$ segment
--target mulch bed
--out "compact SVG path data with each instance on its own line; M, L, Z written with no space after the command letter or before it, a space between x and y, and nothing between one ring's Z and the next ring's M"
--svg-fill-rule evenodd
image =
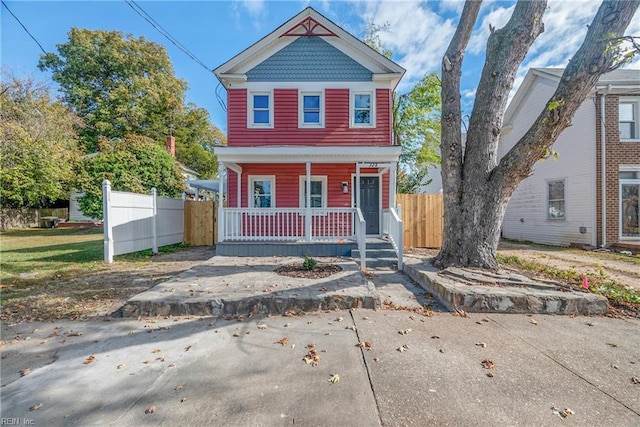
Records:
M278 274L284 276L297 278L318 279L328 277L342 271L341 267L334 264L322 264L318 263L315 268L311 270L305 269L302 263L293 263L280 266L274 271Z

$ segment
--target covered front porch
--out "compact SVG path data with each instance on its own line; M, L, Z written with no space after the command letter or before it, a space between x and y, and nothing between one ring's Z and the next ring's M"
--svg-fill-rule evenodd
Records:
M397 164L400 153L399 146L350 147L293 146L261 147L218 147L214 150L219 160L220 188L226 188L228 196L226 206L218 205L218 245L238 244L238 250L250 243L263 245L264 255L275 255L266 249L283 254L282 244L289 245L287 255L304 255L321 252L329 256L344 256L354 244L364 258L367 237L387 237L401 256L402 223L396 209L395 193ZM317 246L313 251L309 245Z

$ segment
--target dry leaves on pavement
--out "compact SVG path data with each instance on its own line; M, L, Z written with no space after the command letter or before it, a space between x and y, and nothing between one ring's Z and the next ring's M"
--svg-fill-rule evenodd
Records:
M290 340L286 337L284 337L275 343L280 344L283 346L285 346L289 341Z
M339 382L340 378L338 374L331 374L329 379L328 381L333 384Z
M493 361L489 360L490 359L486 359L481 362L482 367L486 369L495 369L495 365L494 365Z

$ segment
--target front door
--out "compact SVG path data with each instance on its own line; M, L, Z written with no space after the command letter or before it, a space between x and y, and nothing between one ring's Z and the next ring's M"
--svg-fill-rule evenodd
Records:
M366 235L376 235L380 234L380 199L379 176L366 176L360 178L360 208L366 222Z

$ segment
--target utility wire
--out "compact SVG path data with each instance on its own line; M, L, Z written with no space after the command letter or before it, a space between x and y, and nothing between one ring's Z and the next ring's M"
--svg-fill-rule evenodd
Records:
M43 54L47 54L47 53L42 46L26 27L17 17L9 8L6 3L2 0L1 3L14 18L22 27L25 31L33 40L39 47L43 53Z
M213 70L209 67L202 61L198 58L174 37L163 27L156 21L143 9L133 0L125 0L126 3L139 15L144 19L174 45L188 56L197 63L210 72Z

